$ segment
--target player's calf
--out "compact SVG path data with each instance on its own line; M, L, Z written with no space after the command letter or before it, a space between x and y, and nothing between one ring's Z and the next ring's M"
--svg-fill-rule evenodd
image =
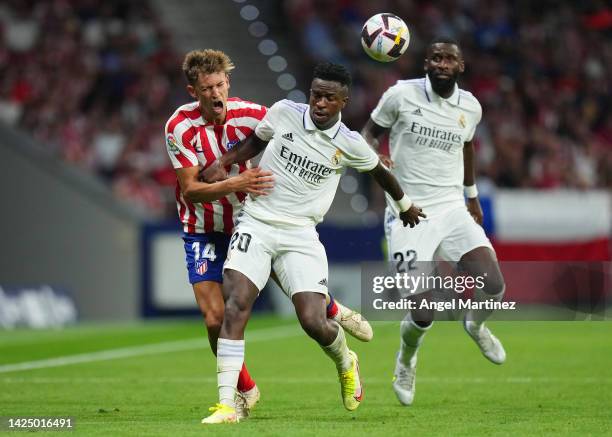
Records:
M244 334L244 330L249 319L253 303L259 291L255 285L243 274L235 270L226 270L224 273L223 294L227 297L222 327L220 333L220 337L228 339L242 339Z
M337 328L327 319L324 308L324 295L319 293L311 292L300 292L294 294L292 297L298 319L302 328L307 334L321 345L327 345L332 343L337 335Z

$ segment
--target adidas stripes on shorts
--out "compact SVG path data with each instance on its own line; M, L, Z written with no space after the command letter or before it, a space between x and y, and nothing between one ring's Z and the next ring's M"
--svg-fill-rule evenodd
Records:
M294 293L307 292L328 293L328 266L326 253L314 226L308 227L281 228L264 223L246 214L242 214L231 238L224 270L229 269L239 271L250 279L261 292L265 285L273 268L284 291L290 298Z

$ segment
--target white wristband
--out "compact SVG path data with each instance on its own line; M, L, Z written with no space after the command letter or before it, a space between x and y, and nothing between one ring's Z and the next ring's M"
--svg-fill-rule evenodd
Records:
M404 195L401 199L396 201L396 205L397 205L400 212L404 212L408 210L412 206L412 202L405 193Z
M476 184L469 186L464 186L464 193L466 197L470 199L478 197L478 192Z

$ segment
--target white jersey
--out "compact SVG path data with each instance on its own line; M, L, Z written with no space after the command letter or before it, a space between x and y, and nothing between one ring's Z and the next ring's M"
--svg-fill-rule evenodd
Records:
M464 174L463 153L464 143L472 140L477 125L481 119L482 109L477 99L469 92L459 89L456 84L452 95L446 100L433 91L428 77L425 78L399 81L385 92L371 115L371 119L378 125L390 129L390 156L394 163L392 171L409 197L419 206L436 210L464 202L463 193L463 182ZM397 214L395 203L387 194L387 204L392 211Z
M380 162L377 155L359 133L349 130L340 120L327 130L319 130L311 119L308 105L296 103L289 100L283 100L274 104L256 128L255 133L261 140L269 142L258 165L263 169L272 171L275 178L274 188L269 195L256 197L249 196L243 209L245 213L263 222L279 226L312 226L321 221L330 207L336 192L343 167L352 167L360 171L370 171Z

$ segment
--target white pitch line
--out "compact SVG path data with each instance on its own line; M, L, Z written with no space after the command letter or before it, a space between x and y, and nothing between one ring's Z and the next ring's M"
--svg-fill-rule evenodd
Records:
M13 384L84 384L149 384L152 382L170 384L217 383L217 377L165 377L149 379L139 379L123 377L5 377L0 379L0 383ZM564 383L593 384L612 384L612 378L580 377L533 377L507 377L503 378L487 377L419 377L419 383L432 384L539 384ZM285 385L326 384L335 381L335 375L330 371L330 378L317 377L313 378L277 377L258 377L257 382L265 384ZM365 377L363 382L374 385L389 385L392 378Z
M197 338L195 339L183 340L136 346L85 353L32 361L0 365L0 373L6 373L37 369L47 368L102 361L167 353L210 348L206 338ZM293 326L280 328L278 327L256 330L246 334L246 343L274 340L302 335L302 331Z

